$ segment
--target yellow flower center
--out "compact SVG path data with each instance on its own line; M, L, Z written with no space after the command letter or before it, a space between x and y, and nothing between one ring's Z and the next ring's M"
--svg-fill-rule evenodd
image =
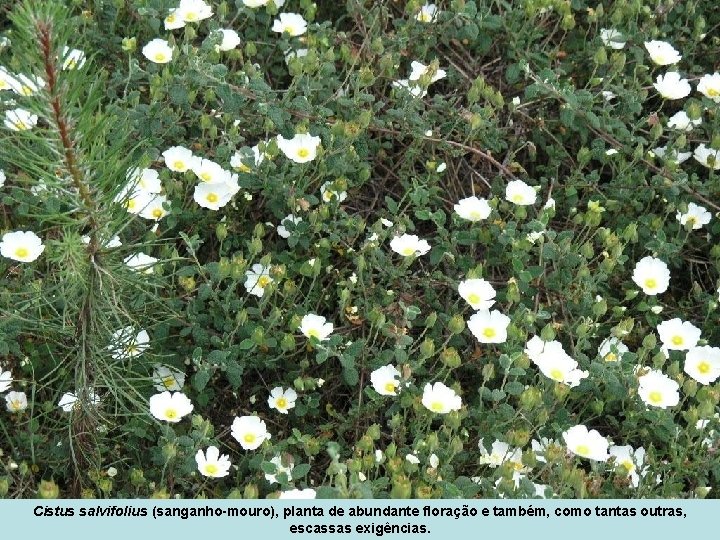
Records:
M516 203L520 203L523 202L524 198L523 195L518 193L512 196L512 201Z
M295 34L295 30L293 26L291 25L287 25L286 27L285 25L284 31L291 35L293 35Z
M399 384L395 381L390 381L386 383L385 383L384 387L385 391L394 394L398 385Z
M693 225L697 222L697 218L694 216L688 216L686 220L686 223Z
M311 337L318 339L320 338L320 335L318 329L310 329L308 332L308 336Z
M470 215L470 218L474 220L478 220L481 219L482 215L481 214L479 211L471 211L469 215Z
M431 403L431 405L430 409L435 412L439 412L443 410L445 408L444 407L443 403L439 401L436 401Z
M244 435L243 439L246 443L251 444L255 442L256 438L256 436L252 433L248 433Z
M136 200L134 199L129 199L126 204L128 210L133 210L136 206Z
M19 120L15 122L14 121L14 125L17 130L25 130L29 129L29 126L24 122L20 120Z
M711 371L711 367L710 363L704 360L697 365L697 370L702 374L707 374Z
M214 193L210 193L206 196L206 200L211 203L216 203L219 199L218 195Z
M171 408L167 408L165 412L165 417L168 419L174 419L178 417L178 414L176 410Z
M9 405L10 407L13 411L17 411L21 409L22 407L22 405L20 401L18 400L11 400Z
M654 404L658 404L662 402L662 393L658 391L653 391L649 393L648 397L650 401Z
M176 383L176 382L175 378L171 375L164 377L161 382L165 388L173 388Z
M29 96L33 94L33 90L30 86L26 85L23 85L21 88L21 94L24 96Z
M77 64L76 60L72 59L68 59L66 62L67 69L71 69L69 70L75 69L75 68Z
M684 341L683 337L679 335L676 335L671 338L671 340L672 344L678 346L682 345L684 342Z
M170 13L166 18L165 21L166 22L170 24L174 23L176 19L176 17L174 13Z
M551 370L550 375L552 379L558 382L562 382L564 380L564 376L562 371L561 370L556 368L556 369Z
M206 464L205 467L205 472L209 475L211 476L217 473L219 469L218 468L216 464Z
M281 397L276 400L276 404L277 408L281 409L285 409L287 407L288 403L286 399L287 398Z
M299 148L297 152L297 156L304 159L305 158L306 158L310 155L310 151L306 148Z
M468 302L472 305L479 303L481 299L480 299L479 295L478 295L474 293L470 293L472 294L468 295Z
M161 218L164 214L162 209L158 208L157 208L152 211L152 216L157 219Z
M616 354L611 352L607 354L604 359L607 362L613 362L617 361L618 358Z
M20 247L15 249L15 256L22 259L22 258L26 258L29 254L29 250L24 247Z
M720 95L720 91L719 89L711 88L707 90L707 93L708 97L719 97Z
M212 175L208 172L204 172L200 174L200 177L203 181L208 182L211 180L212 180Z
M270 282L270 278L267 276L262 276L258 278L257 285L261 288L265 288Z
M184 161L180 160L177 160L173 162L173 167L179 171L182 171L186 169L186 166Z
M166 56L165 54L161 52L157 52L154 56L154 60L157 62L163 62L166 60Z
M187 12L184 17L186 21L191 22L197 20L198 16L199 15L194 12Z
M632 461L628 460L623 460L620 465L625 468L628 473L629 473L635 470L635 465Z
M423 22L428 23L426 22L431 22L432 18L430 14L426 12L421 12L419 18L420 21Z
M406 256L410 256L414 254L415 254L416 250L414 248L410 247L406 247L402 249L402 255Z
M647 278L644 282L645 287L649 289L655 289L657 286L657 281L653 278Z
M496 336L497 334L496 330L492 327L488 327L484 329L482 333L483 335L484 336L488 338L492 338Z
M575 452L577 454L584 457L590 454L590 449L587 445L581 444L576 447Z

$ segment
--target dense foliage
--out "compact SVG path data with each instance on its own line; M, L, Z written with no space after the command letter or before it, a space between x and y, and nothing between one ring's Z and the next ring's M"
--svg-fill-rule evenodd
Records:
M15 497L249 497L301 496L336 497L713 497L720 482L720 341L719 316L720 160L720 9L710 0L532 0L346 1L274 0L4 0L0 9L0 234L0 404L0 495Z

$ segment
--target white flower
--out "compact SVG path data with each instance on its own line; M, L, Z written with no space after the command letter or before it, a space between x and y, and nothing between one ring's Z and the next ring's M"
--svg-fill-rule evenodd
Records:
M0 66L0 91L7 90L11 90L13 86L17 84L16 79L2 66Z
M323 341L327 340L333 331L334 328L333 323L327 322L325 317L310 313L304 316L301 321L299 329L308 339L313 338L317 339L319 341Z
M644 476L647 471L647 467L644 467L645 448L641 447L635 450L630 445L622 446L613 445L609 449L609 455L615 458L615 467L626 474L630 479L632 487L637 488L639 485L640 478Z
M406 79L400 79L392 82L393 87L402 89L406 91L411 94L415 98L422 98L427 95L427 91L417 84L413 83Z
M524 351L528 356L538 367L545 376L556 382L562 383L572 387L577 386L581 380L585 378L589 375L589 371L583 371L578 369L578 363L566 353L561 343L557 341L553 341L545 342L537 336L533 336L527 343Z
M38 116L22 108L17 108L5 111L4 125L9 129L16 131L23 131L32 129L36 124L37 126Z
M148 274L152 274L154 270L153 266L158 262L158 259L141 252L129 256L124 259L125 264L132 269L138 271Z
M220 44L215 46L217 51L229 51L237 47L241 42L240 37L237 32L231 29L220 29L217 31L222 33L222 40Z
M664 99L673 100L684 98L688 96L691 91L691 87L687 79L683 79L678 72L669 72L664 75L658 75L654 86L656 89Z
M183 28L186 24L182 17L177 8L172 8L164 20L164 28L167 30L172 30L176 29Z
M452 411L456 411L460 409L462 405L461 397L452 389L441 382L437 382L433 384L429 383L425 385L422 398L422 404L429 410L435 413L446 414Z
M287 229L286 224L292 224L293 228L303 221L301 217L296 216L291 213L281 220L281 221L276 230L279 235L284 238L289 238L291 235L291 231Z
M509 444L499 440L495 440L492 444L489 452L484 445L484 439L480 439L478 443L478 447L480 451L479 463L495 468L506 462L510 462L516 471L520 471L526 468L522 464L522 452L520 448L511 448Z
M712 215L707 209L692 202L688 204L688 209L686 213L677 212L676 217L679 222L683 225L690 224L692 229L695 230L702 228L702 226L706 225L710 222Z
M626 44L624 37L618 30L614 29L608 29L604 28L600 30L600 36L602 41L604 45L618 50L623 49Z
M176 15L186 23L191 22L197 22L211 17L213 13L212 7L202 0L181 0L176 10Z
M639 377L638 380L639 385L638 394L643 401L648 405L663 408L671 407L679 404L679 384L665 375L661 372L657 370L650 370L649 372Z
M593 429L589 431L586 426L581 424L568 429L562 435L567 447L569 451L578 456L597 461L605 462L609 458L608 451L608 442L599 432Z
M521 180L512 180L506 185L505 199L514 204L523 206L532 205L535 203L537 196L536 190Z
M370 379L372 385L375 391L384 396L396 396L399 388L399 379L401 375L397 368L390 364L378 368L371 372Z
M13 382L12 373L9 371L2 371L2 369L0 366L0 393L4 392L10 388Z
M414 454L407 454L405 458L409 463L414 464L416 465L420 463L420 461L418 457Z
M683 321L677 317L663 322L657 325L657 331L662 342L665 348L669 350L688 350L694 348L701 336L701 330L689 322Z
M669 286L670 280L670 273L666 263L659 259L647 256L638 261L636 265L632 277L633 281L642 289L645 294L652 295L656 295L665 292Z
M313 136L308 133L296 134L292 139L285 139L282 135L278 135L276 140L278 147L283 153L287 157L296 163L306 163L314 160L317 154L317 150L321 142L320 136Z
M265 288L274 281L270 276L270 266L265 267L261 264L254 264L251 268L251 270L246 271L246 279L244 285L247 291L251 294L261 298L263 297Z
M159 364L155 364L153 372L153 382L157 391L180 391L184 385L185 381L185 373Z
M532 451L536 454L536 458L538 462L546 463L547 461L545 454L550 446L556 444L554 439L550 439L545 437L541 437L540 440L533 439L531 442L531 447Z
M173 49L166 40L156 38L147 43L142 49L142 53L146 58L155 63L164 64L172 61Z
M707 346L691 348L686 355L684 367L684 371L699 383L707 385L714 383L720 376L720 348Z
M27 395L23 392L13 391L8 393L5 397L7 411L11 412L16 413L24 411L28 406Z
M195 162L195 158L191 150L182 146L173 146L164 151L162 154L166 165L171 171L183 173L192 168Z
M526 235L526 239L530 242L534 244L538 240L543 237L544 233L544 231L532 231Z
M703 75L698 84L697 89L702 94L711 99L716 103L720 103L720 73L716 72L711 75L709 74Z
M268 4L269 0L243 0L243 4L247 7L254 8L265 6ZM279 8L283 6L286 0L274 0L275 6Z
M162 188L158 171L149 168L141 169L133 168L127 171L127 175L128 183L133 186L132 189L143 191L147 193L156 194L161 192Z
M65 46L62 53L62 70L70 70L79 69L83 67L86 61L86 56L83 50L75 49L70 49L69 47Z
M70 412L78 406L78 398L77 394L69 393L64 393L57 405L65 412ZM86 401L88 405L96 406L101 402L99 397L91 387L86 394Z
M491 213L491 208L486 199L482 199L475 196L471 196L460 200L454 207L455 212L463 219L474 222L480 221L488 218Z
M194 158L191 163L191 169L202 183L211 184L226 184L230 183L230 179L231 173L223 168L222 166L212 160L201 158Z
M0 244L0 255L19 262L33 262L42 254L45 248L40 238L33 231L16 231L5 233L2 237Z
M629 351L628 347L621 342L617 337L608 337L599 345L598 352L599 356L606 362L615 362L621 360L623 355Z
M150 408L150 412L156 419L174 423L180 422L183 417L191 413L193 409L193 405L187 396L180 392L173 392L166 391L161 393L151 396L149 402Z
M272 28L272 32L282 33L280 34L286 33L292 37L296 37L305 34L307 30L307 22L300 14L292 13L280 13L279 18L274 20Z
M292 471L294 468L294 464L290 461L287 466L283 464L282 456L278 454L276 456L269 460L275 466L276 470L274 474L265 473L266 480L270 483L277 483L278 481L277 477L281 474L285 474L287 476L288 480L292 478Z
M266 440L270 439L271 435L267 430L265 422L256 416L244 416L240 417L235 417L231 427L231 434L240 444L243 449L248 450L256 450Z
M681 164L688 160L692 156L692 152L679 152L674 148L668 149L666 145L661 147L657 147L651 150L650 153L662 159L673 161L677 164Z
M139 216L145 219L158 221L168 214L168 210L164 207L170 205L165 195L156 194L152 197L139 213Z
M695 150L693 156L699 163L709 168L716 170L720 169L720 150L716 150L712 148L708 148L705 144L700 144Z
M207 183L200 183L194 188L193 197L196 203L201 207L216 211L228 204L237 191L232 184L224 183L215 184Z
M316 499L316 491L311 488L306 488L301 490L299 489L294 489L281 492L278 499L292 499L296 500L309 499Z
M670 118L667 123L668 128L688 132L692 130L693 128L702 124L702 118L698 118L692 121L685 111L679 111Z
M0 170L0 187L3 187L5 183L6 179L6 175L4 171L1 168Z
M674 64L680 61L682 57L679 53L670 43L662 41L652 41L646 42L644 44L653 62L657 65L664 66Z
M289 409L294 408L297 397L297 394L294 389L290 388L284 391L282 387L274 387L271 391L268 401L269 407L275 409L282 414L288 414Z
M435 22L437 18L439 11L435 3L427 3L422 6L419 12L416 16L416 20L420 22L427 23Z
M114 332L111 338L112 344L108 346L113 359L120 359L133 358L142 355L149 346L149 336L146 330L141 330L136 333L133 327L128 326Z
M467 327L480 343L504 343L507 339L507 328L510 322L509 317L496 310L481 310L472 315L467 323Z
M214 446L209 446L204 454L202 450L199 449L195 457L198 469L201 475L213 478L219 478L227 476L231 467L231 463L228 455L220 455L219 449Z
M29 96L33 95L46 85L45 81L42 78L33 76L27 76L23 74L19 74L14 78L9 80L8 83L13 91L17 94L24 96Z
M430 65L425 65L417 61L411 61L411 73L408 78L409 81L418 81L422 77L428 73L430 69ZM437 69L433 74L430 81L432 83L444 78L447 76L447 72L442 69Z
M470 304L471 307L476 310L489 310L495 302L496 291L489 282L483 279L468 279L459 283L458 287L458 291L461 297Z
M550 196L542 208L547 209L554 209L556 206L556 201L551 197Z
M334 200L338 202L343 202L347 197L346 191L338 191L333 188L333 182L325 182L321 187L321 198L324 202L328 203Z
M424 255L430 251L430 245L426 240L422 240L416 235L403 234L402 236L396 236L390 241L390 246L393 251L405 257Z

